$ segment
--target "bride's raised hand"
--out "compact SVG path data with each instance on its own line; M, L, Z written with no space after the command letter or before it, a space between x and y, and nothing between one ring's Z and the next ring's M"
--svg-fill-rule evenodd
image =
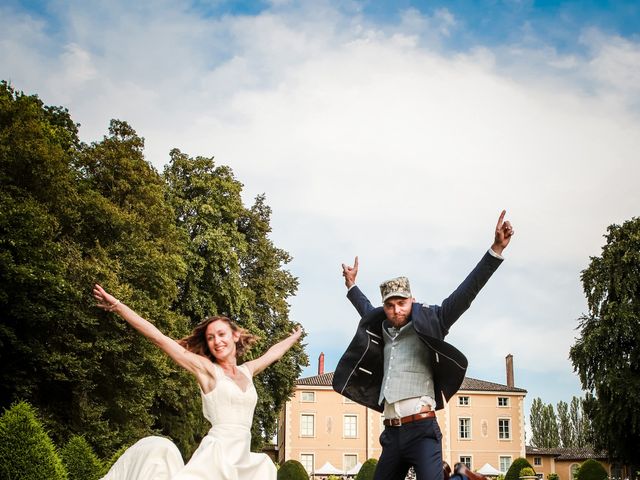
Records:
M121 302L113 296L105 291L99 284L95 284L93 290L93 295L96 300L96 306L106 311L110 312L115 311L118 306Z

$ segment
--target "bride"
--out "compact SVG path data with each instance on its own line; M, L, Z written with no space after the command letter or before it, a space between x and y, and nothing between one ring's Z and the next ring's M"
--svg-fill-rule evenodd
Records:
M301 337L302 330L299 326L290 336L272 346L260 357L238 366L237 357L257 339L228 318L219 316L209 317L198 325L188 337L179 341L167 337L152 324L96 284L92 290L98 307L117 314L160 348L179 365L194 375L200 387L204 415L212 426L186 466L176 446L166 438L154 436L144 438L132 446L116 461L103 480L276 480L276 467L267 455L250 452L250 432L257 395L251 379L285 354Z

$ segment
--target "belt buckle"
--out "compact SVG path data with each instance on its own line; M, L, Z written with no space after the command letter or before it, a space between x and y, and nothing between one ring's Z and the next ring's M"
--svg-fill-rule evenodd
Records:
M402 424L402 419L400 418L391 418L390 421L390 425L395 427L403 425Z

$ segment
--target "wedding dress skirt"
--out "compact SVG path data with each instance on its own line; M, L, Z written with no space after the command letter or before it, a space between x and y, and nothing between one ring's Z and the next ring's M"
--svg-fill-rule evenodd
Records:
M275 465L267 455L250 452L251 436L250 432L257 396L250 372L242 365L237 368L249 379L248 387L244 391L216 365L217 379L215 389L206 394L202 393L203 414L213 425L185 466L177 447L169 440L162 437L146 437L134 444L116 461L103 480L276 480L277 473Z

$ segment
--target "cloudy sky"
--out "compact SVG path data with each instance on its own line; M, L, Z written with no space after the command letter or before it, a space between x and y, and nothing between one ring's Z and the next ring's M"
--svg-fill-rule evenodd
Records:
M504 208L517 233L505 254L505 262L447 338L469 357L469 377L505 383L504 356L514 354L516 385L528 390L527 406L536 396L551 404L582 393L568 356L580 315L587 311L579 274L602 247L607 226L638 215L640 202L640 8L636 2L496 0L466 1L218 1L214 0L94 1L4 0L0 5L0 77L27 93L37 93L46 104L68 106L84 141L101 140L112 117L128 121L146 141L146 158L161 171L173 146L190 155L214 156L219 163L230 165L243 185L246 204L263 191L272 210L273 241L295 257L289 268L301 280L298 295L291 299L293 319L305 325L311 363L304 375L316 374L318 353L325 352L327 371L332 370L351 337L358 319L344 295L340 264L360 255L360 286L376 303L380 280L406 274L419 301L438 304L453 290L489 247L499 212Z

